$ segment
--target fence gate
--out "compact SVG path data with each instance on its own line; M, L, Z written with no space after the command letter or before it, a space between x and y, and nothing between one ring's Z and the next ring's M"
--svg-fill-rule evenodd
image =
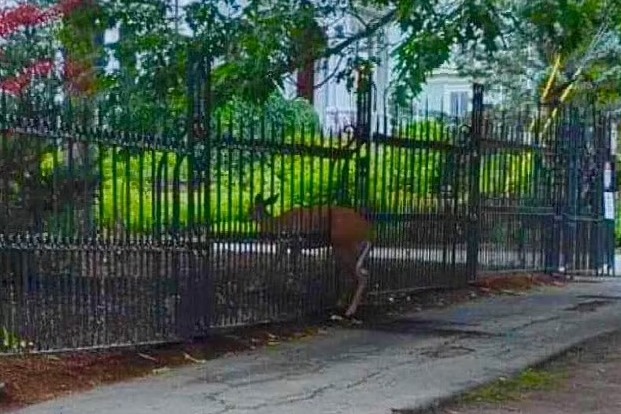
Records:
M474 90L471 143L471 162L469 211L471 212L468 238L469 264L476 260L478 272L506 270L526 270L597 275L614 275L614 199L615 183L613 155L614 140L612 119L592 104L579 107L538 108L515 113L483 111L481 85L475 85Z
M603 276L614 276L614 202L615 188L613 142L616 137L612 132L614 128L611 117L595 112L588 112L583 109L566 108L557 127L564 139L559 143L562 163L559 167L565 175L559 193L557 219L560 223L561 235L559 239L560 251L558 262L559 270L572 274L585 274Z
M426 272L426 266L442 268L442 274L420 280L425 286L458 284L487 272L510 271L541 271L612 275L614 270L614 141L612 120L592 104L579 109L570 107L525 109L521 111L498 111L485 108L483 85L473 85L472 112L465 119L451 119L443 115L433 118L427 113L417 118L408 116L389 122L385 113L372 119L373 84L363 77L358 92L356 139L360 149L356 156L356 182L352 204L367 211L378 230L379 254L375 262L385 270L390 251L407 252L410 279L387 277L377 283L386 289L417 285L416 275Z

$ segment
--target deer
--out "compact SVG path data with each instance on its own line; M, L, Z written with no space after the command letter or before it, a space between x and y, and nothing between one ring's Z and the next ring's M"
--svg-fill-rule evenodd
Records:
M338 267L357 284L348 307L344 314L346 318L353 318L360 304L367 286L369 271L363 266L372 248L371 237L372 228L370 222L358 212L352 208L331 206L294 207L275 217L268 211L268 207L274 204L278 198L278 193L265 199L261 193L255 195L254 202L251 207L250 216L258 224L260 232L267 232L273 234L291 234L295 235L312 233L320 235L328 244L332 248ZM295 250L301 250L301 246L297 246ZM297 251L292 254L300 253Z

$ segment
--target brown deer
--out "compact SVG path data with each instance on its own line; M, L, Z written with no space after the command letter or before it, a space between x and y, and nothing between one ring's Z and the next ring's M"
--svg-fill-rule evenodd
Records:
M348 319L354 315L362 299L367 283L368 271L363 265L371 250L371 225L362 215L350 208L330 206L297 207L286 211L277 217L273 217L268 211L267 207L275 203L278 198L278 193L266 199L260 194L256 194L250 213L252 218L259 224L261 232L276 234L282 233L296 235L313 233L320 235L332 248L338 267L356 282L357 286L345 315Z

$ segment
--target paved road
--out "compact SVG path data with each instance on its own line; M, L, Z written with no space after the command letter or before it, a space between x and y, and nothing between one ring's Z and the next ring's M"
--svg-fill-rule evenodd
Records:
M408 409L422 406L538 362L581 341L621 327L621 282L577 283L565 289L548 288L529 296L510 296L482 299L455 307L412 314L390 324L354 329L331 329L327 334L306 342L288 344L238 356L214 360L204 364L172 371L159 377L110 386L25 409L22 414L139 414L146 413L209 414L338 413L373 414L390 413L392 409Z

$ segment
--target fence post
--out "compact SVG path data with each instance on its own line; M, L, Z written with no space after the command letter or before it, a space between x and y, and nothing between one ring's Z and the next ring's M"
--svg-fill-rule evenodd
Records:
M212 51L208 48L201 56L200 62L201 87L199 91L200 112L199 117L202 145L204 161L201 165L204 169L202 176L204 181L203 186L202 227L204 231L204 240L200 235L198 239L201 244L205 243L201 253L201 262L198 288L204 292L204 296L199 312L199 320L204 333L208 332L209 328L215 320L215 306L216 290L213 272L210 269L210 265L213 261L213 252L211 228L212 223L211 216L212 206L211 191L213 146L212 148L213 94L212 76L213 62Z
M566 192L566 182L568 181L567 164L569 161L569 152L566 140L562 131L563 124L560 120L564 119L566 108L560 108L561 110L551 124L549 139L551 145L552 159L550 165L551 175L548 188L550 192L548 201L552 207L553 215L551 218L551 226L545 226L549 229L545 234L547 235L545 269L546 273L551 273L564 272L563 251L564 226L565 224L563 219L567 195Z
M356 171L354 197L354 207L358 209L367 209L369 197L370 151L369 147L371 136L372 109L373 95L372 68L365 66L359 70L360 77L357 89L356 121L355 138L357 151L355 155L356 159Z
M602 159L603 169L601 180L602 187L602 192L597 195L603 198L603 211L600 217L603 217L603 224L602 233L599 238L604 246L602 254L606 274L610 276L616 276L615 265L615 246L616 242L615 237L617 187L616 164L616 158L618 134L618 123L609 115L602 117L602 130L603 128L601 148L603 149ZM599 272L599 262L598 264L598 274Z
M212 58L209 51L191 44L188 50L188 66L186 90L187 96L186 120L187 140L185 149L187 153L187 222L182 234L188 246L193 246L193 253L187 258L188 262L185 268L181 268L180 256L178 252L173 253L175 277L179 287L179 304L177 310L178 334L182 339L207 334L212 323L215 319L215 287L210 266L212 253L211 238L211 196L210 192L212 141L211 143L212 101L212 87L211 80Z
M473 87L472 113L470 141L470 151L469 174L468 205L467 248L466 266L469 280L476 280L478 265L478 259L480 247L480 226L481 222L480 211L480 174L481 152L481 140L483 121L483 105L484 87L480 84L474 84Z

